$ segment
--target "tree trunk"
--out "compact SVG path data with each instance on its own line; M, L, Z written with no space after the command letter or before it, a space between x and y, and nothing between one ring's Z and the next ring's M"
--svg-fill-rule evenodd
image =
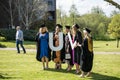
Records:
M117 38L117 49L119 46L119 38Z
M12 8L12 4L11 6L12 2L13 1L9 0L9 4L10 10L10 19L12 20L10 20L12 28L13 28L13 19Z
M73 24L75 24L75 17L73 13Z

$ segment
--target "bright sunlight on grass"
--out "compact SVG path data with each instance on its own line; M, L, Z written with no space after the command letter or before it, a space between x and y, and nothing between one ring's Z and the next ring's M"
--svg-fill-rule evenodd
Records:
M6 41L1 41L0 44L1 44L9 48L15 48L16 46L16 45L15 41L8 41L4 42ZM35 49L35 42L27 41L22 42L24 43L25 47L25 48L34 49Z
M67 66L66 64L62 65L63 69L59 70L55 70L54 67L54 63L51 61L49 64L50 69L46 70L42 70L42 64L40 62L36 61L35 56L35 52L33 51L28 51L27 54L17 54L16 51L8 50L0 50L0 80L18 80L120 80L120 54L95 54L94 59L94 63L92 76L88 78L82 79L84 78L79 78L78 75L75 74L75 66L72 71L68 72L65 70Z
M120 45L119 43L119 48L116 47L116 43L117 45L116 41L94 41L93 46L94 44L94 51L98 51L101 52L99 51L104 52L120 52Z
M102 52L120 52L120 45L119 43L119 48L116 47L116 41L93 41L94 43L93 42L94 47L94 51L96 51L99 52L97 51ZM15 45L15 41L9 41L11 42L6 41L8 42L0 42L0 44L1 44L9 48L15 48L16 46ZM36 45L35 47L35 42L25 41L24 40L24 44L25 48L34 49L35 49Z

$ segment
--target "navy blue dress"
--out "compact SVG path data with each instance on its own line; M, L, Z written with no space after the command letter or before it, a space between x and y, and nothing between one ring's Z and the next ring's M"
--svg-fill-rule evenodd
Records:
M40 52L40 58L45 57L49 58L48 57L48 37L49 39L48 33L43 33L45 34L41 34L39 35L40 41L40 49L41 47Z
M46 56L49 60L50 62L51 60L51 49L49 47L49 43L48 45L49 41L49 33L47 32L43 34L39 33L38 32L35 38L36 44L36 48L37 52L36 55L36 59L41 62L41 58L44 56Z

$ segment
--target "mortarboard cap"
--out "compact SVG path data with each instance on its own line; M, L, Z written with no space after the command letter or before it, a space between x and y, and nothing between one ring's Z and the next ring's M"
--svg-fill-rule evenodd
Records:
M70 26L65 26L65 28L70 29Z
M60 28L62 28L62 25L58 24L55 25L58 26Z
M79 25L77 24L73 25L78 29L79 29Z
M45 27L46 27L45 24L42 24L40 27L40 28Z
M87 28L84 29L89 33L91 32L91 30Z

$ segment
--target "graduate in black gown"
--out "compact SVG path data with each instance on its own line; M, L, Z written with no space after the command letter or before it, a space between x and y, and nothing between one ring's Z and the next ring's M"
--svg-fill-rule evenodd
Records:
M73 60L72 54L72 50L69 39L68 34L69 32L72 37L71 33L70 26L65 26L65 33L66 31L65 40L65 54L66 52L65 56L68 67L67 65L67 71L70 71L72 69L73 65L74 65L72 60Z
M65 43L64 39L65 35L63 34L63 48L61 50L57 51L53 51L52 55L52 59L55 63L55 69L61 69L62 67L62 63L65 63L65 44L64 43ZM55 47L59 46L59 37L58 33L61 32L62 32L62 25L58 24L57 23L53 37L53 42L55 43L53 43Z
M81 73L80 77L84 77L86 72L86 77L90 76L93 64L93 55L94 57L93 52L93 42L92 38L90 34L91 31L87 28L86 27L84 31L83 29L84 36L83 45L79 45L83 48L82 61L81 60L81 65L82 75Z
M72 59L73 63L74 65L75 63L76 69L76 70L77 75L80 71L80 66L81 54L82 50L81 49L77 44L82 44L83 39L82 36L81 32L79 30L79 25L78 24L74 24L72 27L72 41L74 44L74 49L72 51L72 57L73 61Z
M47 30L47 27L43 24L42 26L41 24L39 31L36 36L35 41L36 39L36 46L37 50L36 59L41 62L42 60L43 65L43 69L48 69L48 63L51 59L51 51L48 44L49 44L49 34ZM46 62L46 66L45 68L45 64Z

